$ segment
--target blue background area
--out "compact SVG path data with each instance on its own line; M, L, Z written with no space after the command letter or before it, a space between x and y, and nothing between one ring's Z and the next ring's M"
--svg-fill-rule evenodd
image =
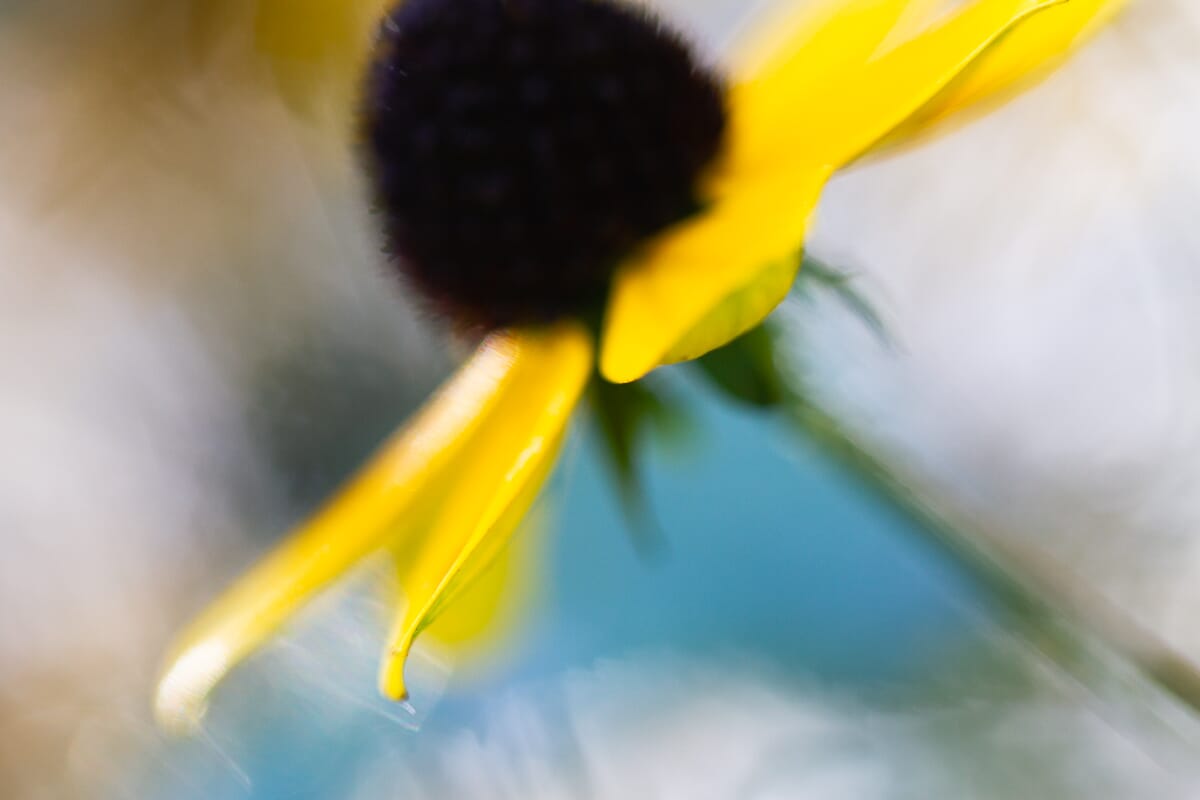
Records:
M468 692L450 692L432 708L418 736L382 716L378 700L362 700L362 711L332 722L322 716L321 701L289 695L253 665L220 689L227 695L212 715L226 739L177 744L147 779L156 797L253 798L337 797L347 792L361 765L378 757L414 758L440 739L481 725L490 701L513 688L546 686L565 671L652 650L719 660L726 652L763 661L800 681L853 689L899 682L971 631L988 607L971 582L905 515L803 437L781 415L742 410L700 390L686 392L703 435L682 452L657 445L649 449L645 472L650 501L668 544L660 557L644 559L634 546L591 430L571 442L556 480L555 529L548 534L550 575L518 657ZM343 688L346 693L374 693L369 672ZM321 651L311 657L336 660L340 653Z
M615 496L595 452L579 453L569 477L553 559L552 594L541 634L523 671L559 670L632 649L669 645L672 650L705 654L719 647L751 651L826 679L874 680L908 664L921 644L950 634L964 622L963 609L978 603L967 579L928 545L911 521L808 442L780 415L742 411L695 391L690 396L704 398L696 411L705 436L683 459L660 451L651 455L647 477L654 510L669 543L662 559L640 558L631 543Z

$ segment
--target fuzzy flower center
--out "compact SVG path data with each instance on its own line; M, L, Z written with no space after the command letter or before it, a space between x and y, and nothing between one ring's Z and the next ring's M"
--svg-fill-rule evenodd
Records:
M725 124L722 88L679 37L639 8L600 0L405 0L385 18L367 87L364 117L367 160L389 252L404 275L437 309L461 325L486 328L587 314L602 306L616 264L641 242L697 210L697 178L718 153Z

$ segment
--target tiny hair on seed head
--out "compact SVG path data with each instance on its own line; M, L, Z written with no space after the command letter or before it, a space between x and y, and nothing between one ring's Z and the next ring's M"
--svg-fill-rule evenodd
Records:
M375 204L390 258L406 281L455 324L480 329L541 322L592 312L603 304L616 265L642 242L698 210L698 179L719 152L725 128L723 90L718 78L701 64L684 40L643 9L602 0L405 0L384 19L365 87L362 119L365 163L372 180Z

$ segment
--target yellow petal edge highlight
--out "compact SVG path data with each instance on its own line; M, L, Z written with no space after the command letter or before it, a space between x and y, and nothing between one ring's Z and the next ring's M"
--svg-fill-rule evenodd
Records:
M874 58L850 73L827 80L818 86L783 84L772 74L748 81L732 89L731 170L744 171L762 169L762 165L806 161L841 168L924 108L977 65L1009 35L1046 10L1070 0L982 0L963 9L938 26Z
M396 700L407 695L403 671L413 640L500 552L536 498L559 453L570 418L592 372L593 352L590 336L576 323L563 323L548 331L532 330L512 334L516 352L509 371L512 379L473 435L468 452L458 461L432 529L413 548L396 551L407 602L392 631L380 675L381 692Z
M208 608L178 639L160 679L155 700L156 717L167 730L192 730L203 716L210 691L227 672L274 633L313 596L391 540L420 537L463 458L470 456L474 437L489 411L506 399L514 388L515 368L527 362L522 339L506 332L490 336L408 425L386 442L372 460L327 504ZM580 335L577 330L568 337L573 341Z
M984 110L996 100L1005 99L1012 90L1022 87L1026 82L1043 74L1115 16L1126 4L1126 0L1070 0L1023 25L988 52L968 74L931 103L896 133L902 138L916 136L970 107Z

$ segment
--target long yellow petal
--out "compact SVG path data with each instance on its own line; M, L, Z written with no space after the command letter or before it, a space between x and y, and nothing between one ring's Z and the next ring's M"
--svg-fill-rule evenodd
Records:
M1029 79L1042 75L1106 23L1125 5L1125 0L1071 0L1067 4L1059 6L1024 24L987 53L971 71L928 105L898 133L906 137L918 134L966 108L1002 98Z
M617 271L604 325L600 363L601 373L610 381L621 383L634 381L659 365L693 358L727 343L759 322L785 297L798 268L808 220L830 171L826 168L804 166L718 192L722 197L706 212L661 235Z
M835 85L849 74L857 73L901 20L924 16L937 0L827 0L814 6L807 4L785 4L777 13L767 14L733 52L731 71L735 81L730 91L732 109L729 138L729 169L741 174L775 164L779 138L806 126L821 110L812 102L828 85Z
M800 158L839 167L849 163L916 114L975 66L1010 34L1065 0L979 0L927 33L900 46L871 62L850 81L830 87L813 101L815 114L808 125L780 142L777 158Z
M380 677L381 691L396 700L406 696L403 668L414 639L455 595L508 544L511 534L529 508L553 466L573 410L591 374L593 362L592 343L586 330L572 322L547 331L529 331L512 334L513 352L509 381L454 469L453 483L443 500L435 526L427 535L396 552L404 568L400 581L408 602L392 633Z
M203 715L211 688L233 667L269 637L309 599L367 556L381 549L400 523L419 524L447 482L447 472L490 411L497 405L516 376L512 368L520 352L514 339L498 335L489 338L409 425L387 442L376 456L330 503L241 579L186 630L176 644L158 686L155 708L159 721L170 729L186 729L196 724Z

